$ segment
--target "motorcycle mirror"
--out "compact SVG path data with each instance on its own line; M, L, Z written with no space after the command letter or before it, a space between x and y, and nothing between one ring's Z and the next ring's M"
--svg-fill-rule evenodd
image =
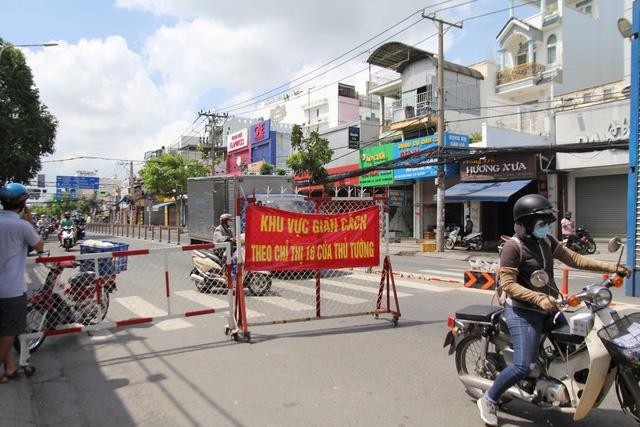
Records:
M611 253L617 252L622 245L622 242L620 238L616 236L611 239L608 243L608 251Z
M542 288L546 287L549 283L549 276L547 272L543 270L536 270L531 274L530 281L532 285L536 288Z

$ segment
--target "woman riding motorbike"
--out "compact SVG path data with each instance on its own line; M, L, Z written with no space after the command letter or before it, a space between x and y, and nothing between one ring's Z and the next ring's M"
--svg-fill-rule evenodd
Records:
M477 403L482 420L488 425L498 425L496 408L502 394L529 374L538 354L538 347L544 324L554 318L558 308L556 302L559 292L553 277L553 259L555 258L572 268L602 272L617 273L626 276L630 271L627 267L599 261L577 254L559 243L553 236L549 235L549 227L556 219L556 211L547 199L536 194L522 196L515 204L513 210L515 237L506 242L500 256L500 284L499 293L506 293L505 317L512 340L514 354L513 363L501 371L491 387ZM532 273L538 270L543 270L549 275L549 285L544 292L536 291L530 280ZM563 316L559 316L554 320L556 325L567 323Z

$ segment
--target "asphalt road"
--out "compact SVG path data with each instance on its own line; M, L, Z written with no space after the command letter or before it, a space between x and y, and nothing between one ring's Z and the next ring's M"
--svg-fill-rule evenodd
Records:
M27 380L33 413L28 419L37 425L95 426L184 426L197 425L236 426L350 426L354 425L437 426L481 426L475 402L466 395L456 376L454 361L442 347L446 330L446 317L467 304L489 303L492 293L466 289L454 283L416 281L397 278L402 315L397 328L386 320L363 316L252 327L252 344L231 342L222 332L226 319L213 316L189 317L181 327L165 328L151 326L48 338L41 349L31 357L38 370L37 375ZM523 403L513 402L500 409L501 426L541 425L560 426L571 424L570 416L542 410ZM153 265L135 261L130 256L126 280L120 281L112 303L115 315L118 304L114 299L130 297L140 289L156 292ZM612 390L601 408L594 410L580 426L633 426L620 411L615 394ZM433 260L393 257L394 269L436 270L455 273L464 263L447 260ZM364 286L371 281L361 280L361 288L351 286L348 297L375 302ZM116 238L131 243L131 248L168 246L163 244ZM172 260L171 267L183 272L185 259ZM274 298L292 299L295 292L273 294ZM137 290L127 289L126 283L147 283ZM284 313L285 307L273 313L260 312L267 316ZM333 278L350 284L355 282L348 278ZM149 302L160 305L160 299Z

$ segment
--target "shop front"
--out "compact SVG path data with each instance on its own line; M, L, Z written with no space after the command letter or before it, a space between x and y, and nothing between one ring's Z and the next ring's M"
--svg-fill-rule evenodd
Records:
M478 159L463 161L460 166L460 182L446 189L445 196L447 202L465 202L465 210L470 216L476 227L474 231L481 231L486 242L498 242L500 235L513 235L513 205L518 198L526 194L538 193L547 196L546 179L538 175L537 162L537 155L533 154L513 154L485 157Z

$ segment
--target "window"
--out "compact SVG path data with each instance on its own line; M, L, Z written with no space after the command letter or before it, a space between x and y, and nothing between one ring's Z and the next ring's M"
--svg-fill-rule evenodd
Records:
M582 0L577 2L576 1L575 7L577 10L585 14L590 15L591 15L592 11L592 0Z
M522 65L527 63L528 61L527 57L528 55L528 47L527 43L520 43L516 58L516 65Z
M320 110L318 109L316 109L316 117L317 119L320 115Z
M557 37L553 34L548 37L547 42L547 64L552 64L556 63L557 57Z
M613 95L613 92L611 88L607 89L604 89L603 92L603 98L604 100L611 99Z
M583 102L586 103L587 103L592 101L592 93L590 92L588 92L583 94Z

